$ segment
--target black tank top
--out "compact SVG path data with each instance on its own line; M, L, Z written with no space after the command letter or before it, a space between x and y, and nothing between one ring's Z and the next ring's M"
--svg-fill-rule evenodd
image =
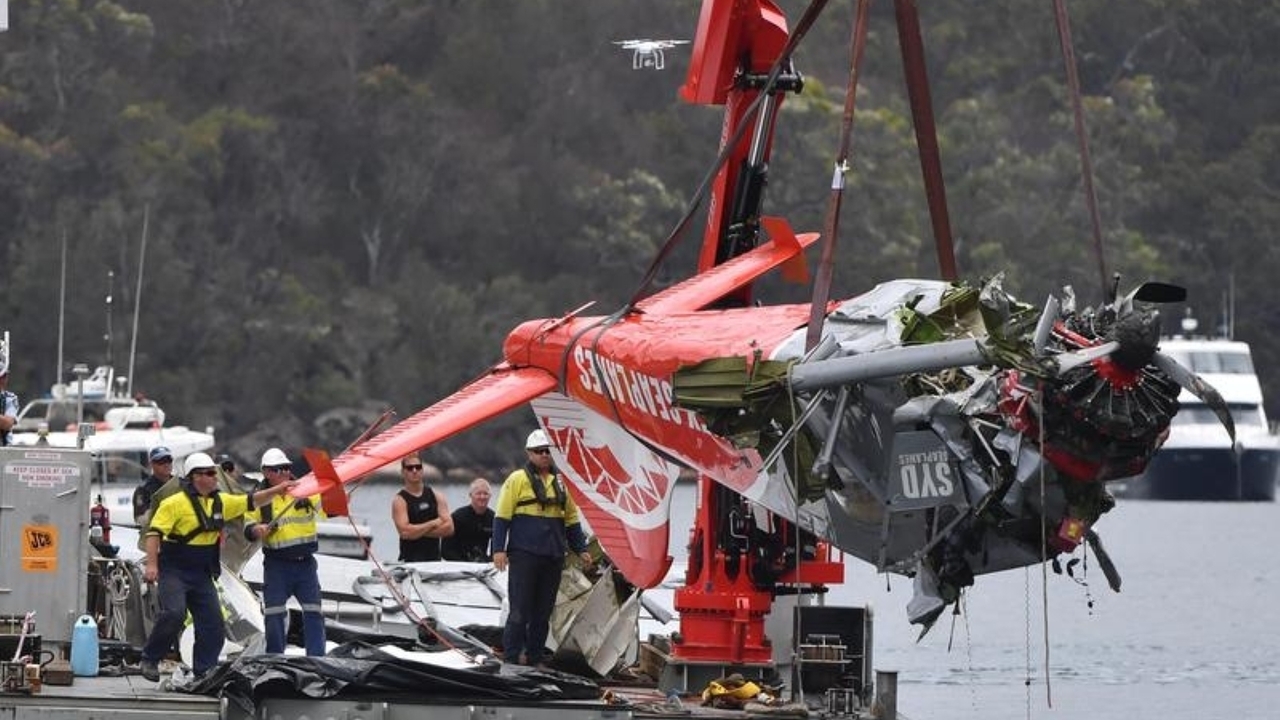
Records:
M439 512L434 491L429 487L425 487L421 496L412 495L405 489L401 489L398 494L405 502L407 507L408 521L413 524L418 524L439 518ZM399 560L403 562L413 562L441 560L441 544L439 538L423 537L411 540L400 539Z

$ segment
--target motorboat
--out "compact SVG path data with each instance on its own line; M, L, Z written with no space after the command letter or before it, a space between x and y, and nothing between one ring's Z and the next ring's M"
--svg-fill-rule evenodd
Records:
M1273 501L1280 467L1280 437L1266 416L1261 388L1247 343L1226 339L1177 337L1161 341L1160 350L1194 372L1219 391L1229 410L1236 429L1237 438L1234 444L1211 408L1186 390L1179 397L1181 408L1171 422L1168 438L1141 475L1125 483L1122 495L1129 498L1167 500Z
M69 385L54 385L48 396L28 401L19 413L12 436L13 444L19 446L83 447L94 454L94 467L89 504L99 501L108 510L113 525L133 525L132 496L134 490L149 474L147 456L152 447L163 446L169 448L175 460L175 469L180 469L185 458L194 452L210 452L216 443L212 430L198 431L182 425L167 425L165 413L155 401L126 395L118 390L113 370L102 365L85 381Z

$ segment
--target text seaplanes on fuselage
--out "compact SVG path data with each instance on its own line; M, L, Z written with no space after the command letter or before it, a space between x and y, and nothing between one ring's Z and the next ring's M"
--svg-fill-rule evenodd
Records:
M952 477L949 454L946 450L932 450L934 451L905 453L898 456L902 492L904 496L914 499L933 497L950 497L955 489Z
M681 426L705 432L706 428L696 412L673 406L673 390L670 382L641 372L609 358L601 356L590 349L579 346L574 348L573 355L580 382L584 390L602 397L606 395L618 404L628 406L644 414Z

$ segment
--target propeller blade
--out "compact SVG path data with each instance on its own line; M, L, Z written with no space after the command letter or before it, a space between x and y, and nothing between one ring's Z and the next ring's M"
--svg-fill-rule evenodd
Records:
M1167 283L1150 281L1142 284L1131 294L1132 299L1152 303L1171 303L1184 302L1187 297L1187 290L1183 287Z
M1066 353L1056 356L1056 360L1059 374L1064 374L1080 366L1109 355L1121 345L1115 341L1110 341L1098 345Z
M1101 569L1108 582L1109 587L1115 592L1120 592L1121 580L1119 573L1109 555L1104 548L1099 535L1092 529L1087 529L1085 535L1086 540L1093 551Z
M1161 352L1156 352L1152 362L1182 387L1203 401L1213 410L1235 444L1236 438L1234 422L1225 401L1218 391L1193 372L1184 367L1171 357Z

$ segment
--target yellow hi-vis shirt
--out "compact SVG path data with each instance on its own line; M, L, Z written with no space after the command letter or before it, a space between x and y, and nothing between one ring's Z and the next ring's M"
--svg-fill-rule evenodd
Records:
M264 547L271 550L278 550L318 542L316 525L317 520L327 518L322 508L322 497L318 494L308 497L303 503L297 498L286 495L272 498L270 506L270 520L264 520L266 507L256 508L247 514L246 525L270 522L275 524L274 530L263 539Z
M147 535L158 535L163 540L173 537L180 537L199 529L200 525L193 503L200 502L205 515L211 515L213 511L213 495L206 497L193 496L184 491L166 497L159 505L147 531ZM226 521L241 517L249 511L249 495L219 494L222 502L222 518ZM186 544L197 546L217 545L221 532L217 530L208 530L194 535Z

